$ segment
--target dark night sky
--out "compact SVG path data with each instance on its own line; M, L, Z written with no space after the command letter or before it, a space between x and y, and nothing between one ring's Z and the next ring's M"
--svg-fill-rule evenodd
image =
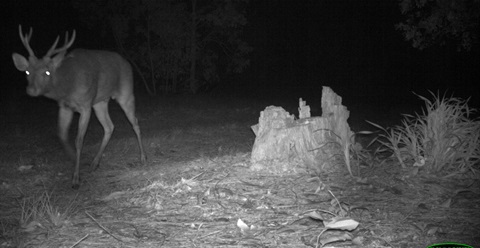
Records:
M383 96L396 99L415 91L422 94L429 90L442 92L447 89L464 98L475 93L472 100L478 103L478 92L474 84L480 78L478 69L479 61L478 53L457 53L454 48L434 48L423 51L414 50L393 27L402 19L396 1L374 0L358 1L331 0L327 1L269 0L251 0L248 8L247 17L249 23L245 31L245 38L255 50L251 55L251 65L245 73L231 80L237 82L236 89L260 97L265 91L284 96L290 96L295 99L313 92L319 97L322 85L328 85L344 97L359 98ZM26 82L22 74L14 68L11 58L12 51L27 54L18 37L17 25L22 23L24 27L33 26L34 30L32 46L39 53L49 47L57 35L74 28L77 30L77 40L73 47L102 48L114 47L112 42L96 40L94 31L82 29L78 23L78 17L67 1L56 0L42 1L6 0L2 10L1 66L2 79L0 100L15 93L24 94Z
M402 36L393 26L402 19L396 1L368 1L273 1L256 3L252 9L251 27L248 31L255 34L249 37L256 40L258 60L253 60L254 77L261 75L261 82L276 84L283 83L313 89L322 85L330 85L343 96L351 96L404 95L411 95L412 90L422 94L427 90L454 91L460 94L469 94L476 91L474 84L479 78L479 55L458 53L454 48L434 48L423 51L414 50L409 43L404 41Z

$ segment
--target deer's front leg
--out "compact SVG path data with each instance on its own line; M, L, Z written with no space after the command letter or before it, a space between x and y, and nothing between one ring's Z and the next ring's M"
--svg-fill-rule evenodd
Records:
M59 111L59 115L58 124L59 132L58 134L64 148L69 158L73 161L75 161L75 153L73 149L69 143L68 136L69 129L72 119L73 115L73 111L69 108L65 107L60 107Z
M91 108L87 108L85 109L81 109L80 112L78 131L75 143L76 147L76 152L75 167L73 175L72 183L72 187L73 189L77 189L79 188L80 180L79 174L80 164L80 158L82 150L85 133L86 133L89 121L91 114Z

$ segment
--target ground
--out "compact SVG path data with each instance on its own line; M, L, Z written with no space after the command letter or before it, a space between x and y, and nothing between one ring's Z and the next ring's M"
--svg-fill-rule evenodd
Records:
M134 134L117 104L110 103L110 112L116 129L103 157L100 168L92 173L88 166L100 144L102 130L96 119L92 118L87 135L82 159L81 186L79 190L71 189L71 167L56 137L56 104L43 98L30 98L23 103L1 111L0 200L0 247L321 247L319 233L323 230L323 222L309 217L311 213L323 213L327 219L341 213L359 223L358 227L348 235L356 239L328 244L323 247L422 247L441 242L458 242L480 247L480 213L479 181L461 175L449 178L440 178L434 175L416 174L409 168L403 170L393 159L382 163L363 164L353 169L360 175L352 178L344 167L331 171L290 175L277 175L250 171L249 153L255 138L250 126L257 123L259 114L266 106L276 104L295 114L297 99L288 102L205 96L137 98L137 110L148 158L147 166L141 166ZM378 108L378 104L350 104L346 98L344 103L353 115L349 121L353 131L369 128L364 119L387 125L394 123L399 115L395 109ZM239 228L239 219L247 225L246 229ZM321 115L316 110L311 101L314 115Z

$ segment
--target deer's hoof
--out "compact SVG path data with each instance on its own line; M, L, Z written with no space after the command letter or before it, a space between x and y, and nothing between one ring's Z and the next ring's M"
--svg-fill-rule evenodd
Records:
M73 174L72 185L72 189L78 190L80 186L80 178L78 174L79 173L75 173Z

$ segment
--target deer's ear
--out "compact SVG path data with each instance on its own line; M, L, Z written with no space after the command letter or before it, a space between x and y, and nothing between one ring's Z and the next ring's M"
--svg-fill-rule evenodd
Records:
M20 71L26 71L29 65L29 63L27 59L21 55L16 53L13 53L12 55L13 61L15 65L16 68Z
M57 68L59 65L60 67L60 65L64 58L65 54L65 52L60 52L51 59L51 66L52 64L53 68Z

